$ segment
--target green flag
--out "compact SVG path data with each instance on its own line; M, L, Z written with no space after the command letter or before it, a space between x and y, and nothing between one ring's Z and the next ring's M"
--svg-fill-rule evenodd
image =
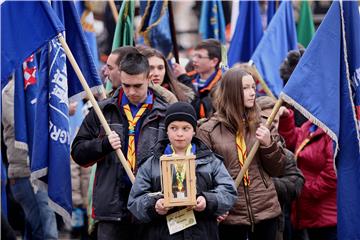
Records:
M133 1L123 1L119 12L119 16L116 27L113 41L112 50L122 46L133 46L134 44L134 22L135 2Z
M112 46L112 50L122 46L133 46L134 44L134 19L135 5L135 1L131 0L129 1L123 1L119 12L119 16L116 27ZM110 81L107 81L106 87L106 91L109 92L112 90L112 85Z
M312 13L310 6L308 1L302 1L301 4L300 14L298 23L297 28L297 38L299 43L300 43L306 48L310 42L313 36L314 36L315 30Z

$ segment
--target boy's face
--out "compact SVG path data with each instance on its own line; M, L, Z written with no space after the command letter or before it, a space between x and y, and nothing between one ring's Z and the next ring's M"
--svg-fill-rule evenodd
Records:
M137 105L144 102L147 97L147 93L149 84L149 80L145 74L130 75L123 71L121 71L121 77L122 87L126 96L132 104Z
M169 125L167 129L167 134L171 144L174 149L176 153L185 153L186 150L189 144L191 144L191 141L195 133L192 125L189 123L185 121L174 121L169 124Z
M194 52L192 58L194 68L197 72L201 74L210 73L214 71L218 60L217 59L217 58L210 59L208 52L206 49L197 49L199 50L194 50Z

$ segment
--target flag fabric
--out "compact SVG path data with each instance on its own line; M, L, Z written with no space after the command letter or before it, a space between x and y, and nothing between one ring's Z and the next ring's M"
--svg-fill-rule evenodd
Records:
M133 46L134 44L134 22L135 6L135 2L133 1L123 1L119 12L119 17L116 25L113 42L112 49L113 50L119 47L124 46Z
M276 8L277 2L275 1L267 1L267 24L268 26L272 18L275 14L276 12Z
M230 32L230 38L231 40L235 31L237 19L239 14L239 0L232 0L232 8L231 15Z
M239 1L239 8L240 10L235 29L233 36L231 40L230 45L228 52L228 61L230 67L236 63L247 62L251 59L250 58L255 50L263 35L262 22L260 14L259 3L256 1Z
M275 15L272 19L254 53L251 58L251 61L255 66L269 88L275 96L278 96L283 86L283 82L281 78L279 69L281 64L289 51L297 48L296 28L293 16L293 10L291 1L283 1L280 5Z
M226 44L225 27L225 21L223 9L221 1L217 0L213 0L209 1L202 1L201 15L200 20L199 29L202 39L206 39L213 38L219 40L222 44Z
M86 39L81 25L79 16L77 12L73 1L52 1L52 7L66 29L65 39L77 62L91 90L96 93L101 93L103 86L96 68L93 57ZM67 73L68 83L70 87L68 90L69 92L69 97L74 101L82 99L86 94L77 76L68 59L67 60Z
M170 28L170 22L168 7L168 0L160 1L153 1L149 0L147 1L140 1L140 13L142 17L139 29L140 29L139 33L143 36L145 44L162 52L164 56L168 59L171 57L173 46Z
M306 48L310 42L313 36L314 36L315 30L312 13L311 8L308 1L301 1L300 13L299 20L297 26L297 38L299 43L300 43Z
M119 47L124 46L133 46L134 44L134 23L135 5L134 1L123 1L119 12L119 18L118 18L115 30L113 42L112 46L112 50L114 50ZM112 91L112 84L109 80L106 83L106 89L107 93Z
M337 171L337 195L338 217L337 225L338 239L360 239L360 211L359 207L360 197L360 150L359 123L360 91L359 87L360 75L360 20L357 2L347 1L334 1L320 26L281 94L281 98L293 105L313 122L324 129L335 142L335 160Z
M33 137L35 125L35 115L38 91L38 84L39 80L38 75L38 69L37 58L38 54L33 54L23 62L23 65L16 69L14 77L15 79L14 86L15 84L14 97L14 106L16 106L16 110L14 114L15 147L21 149L25 150L29 152L30 157L32 153Z
M84 33L85 39L86 39L90 49L96 68L99 68L99 57L97 44L94 24L93 3L89 1L75 1L75 5L77 12L80 17L80 22L82 26Z
M1 34L1 76L2 86L6 85L8 76L22 64L24 60L28 57L35 51L48 42L60 32L64 31L64 28L58 18L52 14L52 11L48 3L43 1L6 1L1 4L1 30L3 34Z
M281 2L281 0L275 0L273 1L267 1L267 25L269 25L269 22L270 24L272 18L275 14L278 7Z
M39 68L39 78L38 91L35 115L36 127L34 131L33 143L31 159L31 177L36 186L43 190L47 190L49 198L49 204L57 213L61 215L66 223L71 224L72 202L72 196L70 166L70 147L68 95L68 85L66 59L66 55L58 39L53 39L48 46L44 47L41 53Z

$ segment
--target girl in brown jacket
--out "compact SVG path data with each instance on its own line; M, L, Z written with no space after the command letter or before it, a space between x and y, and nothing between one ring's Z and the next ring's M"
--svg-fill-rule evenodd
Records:
M248 73L238 68L232 68L226 72L216 92L214 101L217 111L214 116L202 125L199 130L198 135L214 152L220 155L224 158L224 163L231 176L235 179L244 163L248 153L256 140L260 141L260 147L255 156L249 168L245 173L243 180L238 188L238 197L234 207L230 210L229 214L219 226L220 239L266 239L275 239L277 226L276 217L280 215L281 209L278 200L276 191L273 183L271 177L282 174L284 167L285 156L282 150L278 146L271 136L270 131L264 126L260 124L259 110L255 103L255 82L252 76Z

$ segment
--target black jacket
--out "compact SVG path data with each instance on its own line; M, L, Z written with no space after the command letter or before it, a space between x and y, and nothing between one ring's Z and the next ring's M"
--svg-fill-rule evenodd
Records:
M127 221L132 217L126 207L129 193L131 188L131 183L123 167L118 159L109 142L105 132L93 108L84 120L72 145L72 150L71 154L75 162L82 166L86 167L98 163L95 178L93 190L93 205L96 220L112 220L119 221L123 220ZM150 148L154 146L158 139L163 139L166 134L164 124L164 118L167 106L164 100L154 93L155 99L151 109L147 109L139 121L141 125L139 138L137 146L137 160L135 174L141 162L141 160L150 153ZM121 139L122 145L122 151L126 157L127 150L125 147L125 137L128 132L128 123L124 111L118 107L118 99L123 91L120 89L120 95L118 90L114 96L99 103L99 105L111 129L117 132Z
M191 86L195 93L195 97L192 101L191 103L195 110L197 115L197 118L200 119L201 117L200 110L201 112L201 106L202 106L205 113L205 117L207 118L211 117L214 111L212 101L212 96L213 92L217 86L217 84L219 80L217 80L216 84L215 84L208 88L206 88L200 91L197 91L192 83L193 79L194 80L196 76L197 75L189 76L187 74L183 74L178 77L179 81L184 84L188 86ZM222 71L220 70L215 70L218 71Z
M223 214L231 208L235 201L237 195L233 181L226 169L221 160L214 155L199 139L193 138L193 142L196 146L196 184L197 196L201 195L205 197L206 201L206 209L201 212L194 211L197 224L177 233L170 235L167 227L166 217L156 213L155 208L155 202L162 197L153 193L161 192L161 187L159 159L168 143L168 140L161 141L154 148L153 153L140 168L129 197L128 208L138 220L148 223L146 234L142 239L172 239L218 239L218 229L216 217ZM181 208L172 208L169 213L179 210Z

